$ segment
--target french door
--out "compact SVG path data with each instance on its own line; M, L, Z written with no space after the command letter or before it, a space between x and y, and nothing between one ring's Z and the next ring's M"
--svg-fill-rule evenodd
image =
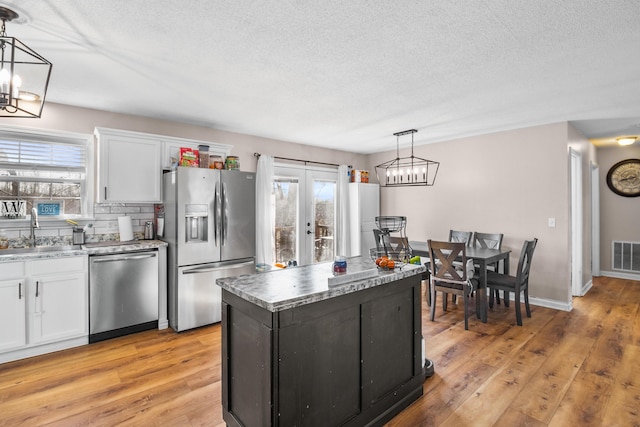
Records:
M304 265L333 260L335 252L336 206L337 170L277 165L274 168L274 197L275 239L274 258L277 263Z

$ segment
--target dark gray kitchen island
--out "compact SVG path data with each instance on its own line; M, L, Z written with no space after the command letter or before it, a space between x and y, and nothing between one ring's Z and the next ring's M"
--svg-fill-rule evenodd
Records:
M332 275L330 262L217 280L222 289L222 400L224 421L231 426L367 426L382 425L422 395L423 369L421 322L421 275L426 269L420 265L408 265L393 271L378 271L369 257L348 258L348 283L330 285L328 280Z

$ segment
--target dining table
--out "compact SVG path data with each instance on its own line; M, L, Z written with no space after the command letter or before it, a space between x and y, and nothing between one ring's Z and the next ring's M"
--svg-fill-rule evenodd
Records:
M511 249L507 248L495 249L484 248L475 246L467 246L465 249L467 259L471 258L474 260L474 264L478 265L478 300L479 314L480 319L483 323L487 323L487 314L488 308L486 287L487 289L487 265L494 264L503 263L503 274L509 274L509 261ZM412 256L429 257L429 252L428 243L423 241L414 241L410 240L409 243L411 250Z

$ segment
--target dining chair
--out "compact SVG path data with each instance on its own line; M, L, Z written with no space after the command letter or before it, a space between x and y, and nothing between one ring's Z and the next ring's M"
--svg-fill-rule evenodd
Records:
M504 235L501 233L491 233L473 232L473 246L481 248L496 249L500 251ZM487 265L487 269L493 271L498 272L498 262L491 264ZM496 290L495 293L496 303L500 305L499 291ZM476 270L480 267L476 264ZM508 306L508 303L505 304Z
M376 244L376 249L380 251L384 250L393 253L397 253L403 249L407 251L407 254L409 254L411 249L407 237L392 236L378 229L373 229L374 237Z
M473 238L473 233L471 232L455 230L450 229L449 234L449 242L464 242L466 246L472 246ZM452 300L455 304L457 297L454 293L452 296Z
M520 295L523 291L527 317L531 317L529 302L528 285L533 254L538 241L536 237L533 240L524 242L520 256L517 269L516 276L513 276L492 271L487 271L487 286L490 291L489 307L493 308L493 290L504 290L505 306L508 306L506 302L510 296L510 292L514 292L515 296L515 307L517 324L522 327L522 319L520 303Z
M468 246L472 246L473 238L473 234L472 232L453 230L449 230L449 242L464 242Z
M462 296L464 309L465 330L468 330L468 307L471 293L477 289L478 281L474 275L474 268L472 259L467 260L466 255L466 246L465 242L444 242L428 240L428 245L430 257L430 291L431 295L430 302L430 312L431 322L435 319L436 302L437 292L443 292L443 311L447 311L447 295L449 294ZM461 261L462 269L456 262Z
M384 250L384 242L383 237L384 239L384 234L381 230L377 229L373 229L374 238L376 245L376 249L379 250Z

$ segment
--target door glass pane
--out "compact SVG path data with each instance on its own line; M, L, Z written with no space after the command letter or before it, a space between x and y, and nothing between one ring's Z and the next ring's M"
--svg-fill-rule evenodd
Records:
M336 186L335 181L329 181L315 180L313 187L313 202L315 230L314 253L314 263L334 260L334 239L335 223L334 218L335 214L335 194Z
M292 260L297 260L297 235L299 184L297 180L275 178L274 183L275 211L275 239L274 258L275 262L285 264Z

